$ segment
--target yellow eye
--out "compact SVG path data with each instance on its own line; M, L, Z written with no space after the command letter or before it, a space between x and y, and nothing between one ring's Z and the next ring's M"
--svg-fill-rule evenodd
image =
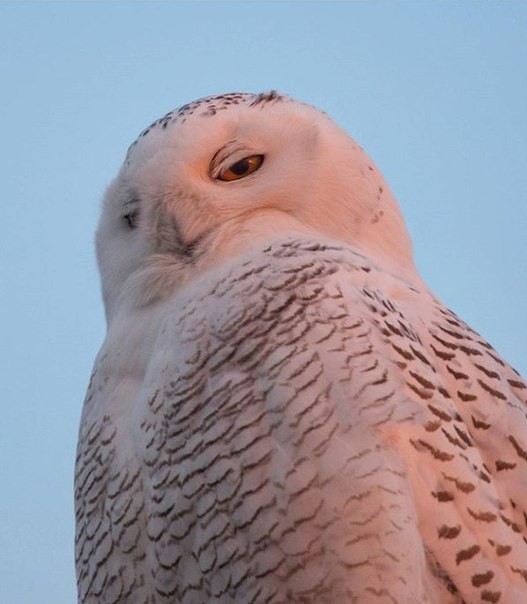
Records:
M230 166L222 170L218 175L218 179L224 181L231 181L240 179L249 175L258 170L261 166L264 159L264 155L252 155L236 162Z

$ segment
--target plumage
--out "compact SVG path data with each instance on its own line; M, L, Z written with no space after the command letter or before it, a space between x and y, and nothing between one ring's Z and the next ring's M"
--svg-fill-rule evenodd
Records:
M81 419L75 481L76 557L80 603L184 603L430 603L493 602L519 604L527 601L527 384L491 347L434 296L415 271L410 243L398 206L381 174L359 146L318 110L273 92L258 95L236 94L201 99L156 121L132 144L120 173L107 191L96 244L109 331L95 363ZM242 161L255 155L264 158L249 164Z

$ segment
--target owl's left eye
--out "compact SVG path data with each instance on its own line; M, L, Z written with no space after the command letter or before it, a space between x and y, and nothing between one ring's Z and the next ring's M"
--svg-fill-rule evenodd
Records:
M263 163L264 157L263 155L252 155L237 161L228 167L221 170L217 177L219 180L226 181L234 181L246 177L259 169Z
M139 214L138 210L134 210L130 212L123 216L123 219L126 223L129 229L135 229L137 226L139 215Z

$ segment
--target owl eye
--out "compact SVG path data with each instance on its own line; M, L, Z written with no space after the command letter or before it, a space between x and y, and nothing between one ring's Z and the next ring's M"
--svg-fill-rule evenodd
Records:
M130 212L123 216L123 220L126 222L127 226L131 229L135 229L137 226L139 214L138 210L134 210Z
M226 168L221 170L217 178L223 181L232 181L240 179L249 175L258 170L261 166L264 159L264 155L252 155L236 162Z

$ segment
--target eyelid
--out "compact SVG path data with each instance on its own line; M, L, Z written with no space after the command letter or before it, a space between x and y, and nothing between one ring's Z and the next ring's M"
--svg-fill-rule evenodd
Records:
M235 146L235 141L230 141L216 152L211 160L209 170L209 174L212 179L216 180L220 171L224 167L223 164L228 161L231 165L232 164L251 155L257 154L247 147Z

